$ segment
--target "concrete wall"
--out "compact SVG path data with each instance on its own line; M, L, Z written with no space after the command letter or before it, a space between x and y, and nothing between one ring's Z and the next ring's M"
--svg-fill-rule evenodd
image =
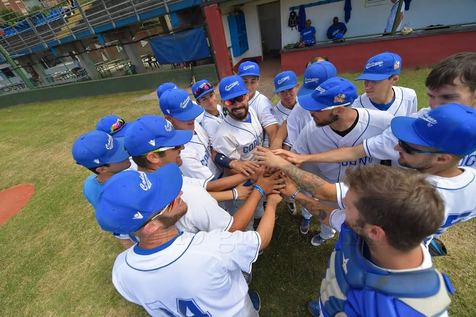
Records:
M215 64L210 65L196 66L192 70L187 69L181 70L174 70L120 77L107 79L86 81L77 83L38 89L0 96L0 107L5 107L25 103L84 97L102 95L147 89L154 90L161 83L170 81L175 82L181 86L189 86L193 75L197 79L205 78L213 82L217 82L218 78L216 73Z
M411 2L410 10L405 12L403 23L415 29L425 27L429 25L440 24L446 25L470 23L476 23L476 0L418 0ZM390 0L384 2L380 5L365 7L365 0L353 0L352 5L351 19L347 25L348 30L346 37L362 36L364 35L382 33L385 28L392 4ZM312 20L312 24L316 29L316 35L317 41L327 41L326 33L328 28L331 24L334 16L339 17L339 20L344 21L344 1L306 8L306 17ZM288 44L297 42L299 39L299 32L295 29L291 30L288 26L289 8L293 6L297 6L316 1L304 0L281 0L282 43L283 47Z

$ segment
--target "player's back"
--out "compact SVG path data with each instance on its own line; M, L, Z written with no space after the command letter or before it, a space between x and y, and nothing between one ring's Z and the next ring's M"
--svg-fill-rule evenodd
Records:
M165 245L154 249L142 249L136 246L125 251L117 257L113 270L113 282L117 290L128 300L143 306L151 316L191 316L246 316L246 305L249 301L247 293L248 288L241 271L249 272L252 264L257 258L260 242L258 235L255 231L245 232L238 231L234 233L224 232L199 233L195 234L183 233Z

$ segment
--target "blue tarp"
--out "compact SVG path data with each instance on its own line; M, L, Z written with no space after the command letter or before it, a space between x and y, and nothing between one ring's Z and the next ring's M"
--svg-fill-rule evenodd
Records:
M204 29L201 27L169 35L159 36L149 39L149 43L158 62L162 64L169 64L185 62L207 58L211 56Z

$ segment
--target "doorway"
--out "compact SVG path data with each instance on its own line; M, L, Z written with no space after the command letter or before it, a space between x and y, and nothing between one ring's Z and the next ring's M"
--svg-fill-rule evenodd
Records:
M280 2L276 1L258 6L258 12L261 34L263 57L272 57L276 58L280 56L281 46L282 48L281 39L281 30L280 7Z

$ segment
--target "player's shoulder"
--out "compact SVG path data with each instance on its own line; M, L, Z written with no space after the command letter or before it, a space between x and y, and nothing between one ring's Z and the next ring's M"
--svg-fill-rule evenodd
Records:
M356 109L359 113L359 123L367 125L384 129L388 127L391 121L394 117L393 114L387 111L383 111L375 109L357 108Z
M397 93L400 92L403 99L414 99L416 96L416 92L414 89L406 87L400 86L394 86L395 90Z

